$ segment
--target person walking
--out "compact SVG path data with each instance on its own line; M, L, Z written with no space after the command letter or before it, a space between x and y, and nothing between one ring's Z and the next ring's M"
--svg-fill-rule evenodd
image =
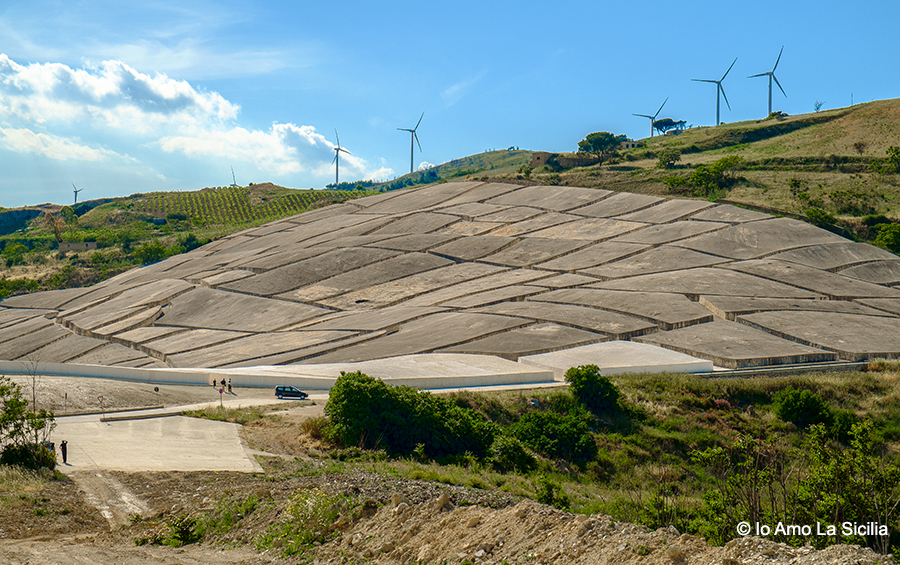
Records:
M227 383L227 389L229 394L233 394L232 389L232 380L229 376Z
M67 465L67 442L68 441L64 440L60 443L60 451L62 456L63 464Z

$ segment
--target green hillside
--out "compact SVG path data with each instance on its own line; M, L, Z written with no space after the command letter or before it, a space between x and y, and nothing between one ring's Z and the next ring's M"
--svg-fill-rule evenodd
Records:
M219 187L180 192L158 192L81 202L74 206L43 205L39 208L0 211L0 298L15 294L93 284L136 266L190 250L208 242L238 231L273 220L372 193L364 191L300 190L265 183L242 187ZM60 252L60 243L89 243L95 248L79 252Z
M512 176L531 160L532 151L510 148L506 150L490 151L452 160L446 163L432 167L423 171L417 171L403 175L391 181L379 183L368 181L359 181L345 182L338 185L330 184L325 188L341 190L363 189L383 192L451 180L459 180L487 176Z
M619 152L598 165L565 169L557 166L507 173L482 173L482 177L497 177L523 182L593 187L675 197L722 199L787 215L794 215L862 240L875 242L884 224L893 223L893 244L879 242L896 252L900 251L900 177L900 149L892 160L888 156L890 147L900 147L900 98L857 105L852 107L795 116L774 115L766 119L688 129L676 135L670 134L641 140L642 147ZM713 190L678 184L677 176L687 181L709 171L715 162L728 167L721 182ZM659 168L659 154L668 149L681 153L673 168Z

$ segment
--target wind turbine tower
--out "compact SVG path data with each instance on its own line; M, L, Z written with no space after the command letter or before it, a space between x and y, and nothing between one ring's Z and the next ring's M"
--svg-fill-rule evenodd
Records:
M82 187L82 189L78 189L73 182L74 196L74 203L77 204L78 193L84 190Z
M339 185L339 156L340 152L344 152L348 154L352 154L347 150L340 146L339 138L337 130L335 128L336 139L337 145L334 147L335 155L333 162L335 165L335 185Z
M716 125L720 125L720 102L719 95L720 93L725 100L729 110L731 110L730 105L725 94L724 88L722 87L722 83L736 62L737 58L736 58L723 76L719 80L705 79L691 79L692 81L714 83L717 85L716 107Z
M411 174L414 170L414 142L419 145L420 151L421 153L422 151L421 145L418 139L416 131L420 124L424 115L424 111L420 117L420 118L415 127L411 129L405 128L396 128L402 131L407 131L411 133L411 146L410 169Z
M238 187L240 186L236 184L236 178L234 173L233 166L231 166L231 170L233 178L233 183L229 186L232 187Z
M771 115L772 111L772 82L774 81L782 92L785 97L787 97L785 92L774 73L780 60L780 58L783 52L784 46L782 46L772 71L761 73L749 76L748 78L752 78L764 76L768 76L768 115Z
M653 137L654 127L655 122L657 117L668 100L668 96L654 115L633 114L633 115L650 119L651 133L651 137Z

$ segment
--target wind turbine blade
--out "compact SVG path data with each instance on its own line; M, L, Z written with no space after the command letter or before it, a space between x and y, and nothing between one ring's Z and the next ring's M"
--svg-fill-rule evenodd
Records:
M397 128L397 130L411 132L415 131L414 130L406 128Z
M417 130L424 116L424 110L423 112L420 117L420 118L415 127L414 130Z
M770 74L771 73L766 72L764 73L762 73L748 76L747 78L752 78L766 76Z
M690 79L693 81L701 82L714 83L718 83L719 81L707 79Z
M76 184L75 186L73 182L72 184L74 189L77 190L78 190Z
M337 142L337 147L340 148L340 143L338 133L339 132L335 129L336 140Z
M654 120L654 116L639 114L632 114L636 116L648 118L652 120L653 118Z
M332 165L333 164L337 161L338 155L336 151L335 156L332 161Z
M737 56L735 59L729 67L725 74L724 74L720 80L720 82L724 80L724 79L733 67L737 60Z
M413 131L413 136L420 149L420 152L423 152L422 148L416 133L414 132Z
M773 72L773 74L776 69L780 60L780 58L783 52L784 46L782 46L775 64L772 71Z
M787 96L783 88L780 84L777 78L773 72L772 77L777 85L784 95L786 98Z
M726 95L724 89L720 83L719 82L718 87L722 94L725 100L729 110L731 110L730 105L730 103L729 103Z
M353 154L350 151L345 149L346 148L340 147L339 146L338 150L344 152L348 154Z
M662 109L665 105L668 99L668 96L651 119L656 120L654 119L658 116Z

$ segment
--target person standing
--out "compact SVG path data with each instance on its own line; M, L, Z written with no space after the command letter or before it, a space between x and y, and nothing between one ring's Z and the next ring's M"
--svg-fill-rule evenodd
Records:
M232 389L232 380L229 376L227 383L227 389L229 394L233 394Z
M63 464L67 464L67 442L68 441L64 440L60 443L60 451L62 456Z

